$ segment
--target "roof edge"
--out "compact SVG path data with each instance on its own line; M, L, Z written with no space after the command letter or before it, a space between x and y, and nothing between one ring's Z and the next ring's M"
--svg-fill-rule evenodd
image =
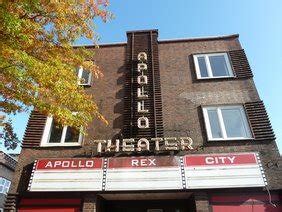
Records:
M4 152L4 150L3 152L1 149L0 154L2 153L5 158L5 156L15 161L16 163L17 161L17 160L9 154Z
M74 45L71 47L75 48L78 48L82 47L87 48L94 48L92 47L97 48L101 47L116 46L124 46L128 43L124 42L118 42L114 43L106 43L96 44L98 45L93 44L83 45L84 44L80 45Z
M232 38L238 38L239 36L239 34L230 34L230 35L212 36L194 37L182 38L164 39L158 40L158 43L165 43L178 42L197 41L212 40L216 40ZM110 47L115 46L124 46L128 43L124 42L117 42L115 43L103 43L95 45L94 44L84 45L73 45L73 48L77 48L81 47L88 48ZM149 30L140 30L140 32L144 32ZM132 31L135 32L139 32L137 31Z
M14 158L12 157L8 154L2 151L0 151L0 164L1 164L8 168L12 170L15 170L15 168L17 164L18 161Z
M166 39L160 40L159 39L158 43L164 43L177 42L194 41L211 40L217 40L229 38L238 38L239 36L239 34L232 34L228 35L214 36L193 37L187 38Z
M135 30L127 31L126 34L130 34L133 33L134 35L134 33L138 34L139 33L143 33L154 32L158 34L158 29L149 29L145 30Z

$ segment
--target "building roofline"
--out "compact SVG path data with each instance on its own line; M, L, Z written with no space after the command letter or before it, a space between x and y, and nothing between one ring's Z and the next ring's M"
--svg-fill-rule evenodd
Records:
M117 42L115 43L103 43L95 45L94 44L82 45L73 45L73 48L80 48L78 47L90 48L97 47L97 48L101 47L116 46L124 46L128 43L124 42Z
M137 30L127 31L126 34L135 33L143 33L154 32L158 34L158 29L150 29L148 30Z
M169 39L165 39L157 41L160 43L180 42L193 41L213 40L217 40L229 38L238 38L239 36L239 34L231 34L229 35L212 36L193 37L183 38Z
M164 39L158 40L158 43L167 43L180 42L199 41L212 40L216 40L232 38L238 38L239 36L239 34L232 34L228 35L212 36L193 37L182 38ZM100 47L105 47L120 46L124 46L128 43L124 42L117 42L115 43L103 43L96 45L92 44L86 45L73 45L74 48L84 47L85 48L91 48L99 46ZM155 30L141 30L139 31L129 31L126 33L131 33L133 32L135 33L153 31Z
M8 154L2 151L0 151L0 164L2 164L11 169L14 170L16 166L17 162L17 160Z
M0 151L0 155L2 152L3 155L17 162L17 160L9 154L5 153L4 151Z

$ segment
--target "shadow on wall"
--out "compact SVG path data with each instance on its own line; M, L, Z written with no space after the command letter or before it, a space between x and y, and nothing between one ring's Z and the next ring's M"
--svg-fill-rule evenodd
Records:
M20 193L26 192L28 188L29 182L33 167L34 164L32 163L30 164L29 164L23 167L21 175L20 175L21 177L19 181L18 187L17 188L17 192Z
M124 117L124 87L126 71L125 66L121 66L117 71L118 74L124 73L116 80L117 85L123 85L121 89L116 92L115 97L119 101L115 104L113 108L114 111L113 111L115 115L118 114L118 117L113 120L113 129L115 129L116 133L110 137L114 140L123 138L122 137L122 133Z

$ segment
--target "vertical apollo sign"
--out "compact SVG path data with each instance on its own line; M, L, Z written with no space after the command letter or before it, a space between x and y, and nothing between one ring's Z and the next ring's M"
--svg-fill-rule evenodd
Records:
M158 45L157 36L158 34L156 30L148 31L136 32L128 32L127 55L126 61L128 66L128 72L125 73L125 81L124 88L125 92L124 101L124 115L123 138L127 139L134 138L142 139L143 138L156 138L163 137L162 105L161 98L160 76L158 54Z
M138 74L137 79L138 86L137 91L137 99L138 97L137 106L137 112L142 116L137 119L137 125L139 129L149 128L149 120L147 116L146 118L146 113L150 112L145 107L145 102L148 98L148 94L146 88L145 90L145 85L149 84L148 83L147 70L148 72L147 65L147 54L144 52L139 52L137 60L138 58L137 70Z

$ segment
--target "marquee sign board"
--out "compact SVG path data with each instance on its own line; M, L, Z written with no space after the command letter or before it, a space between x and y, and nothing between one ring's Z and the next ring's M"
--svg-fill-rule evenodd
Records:
M260 162L259 156L255 153L231 153L227 154L220 154L198 155L188 155L184 156L185 175L188 189L211 188L223 188L246 187L261 187L265 185L262 168Z
M261 164L260 159L257 153L228 153L224 154L216 154L176 156L151 156L129 157L91 158L86 158L80 159L76 158L70 159L41 159L35 162L29 185L29 191L108 191L153 190L189 189L218 188L253 187L264 187L266 183Z
M106 181L106 191L115 190L152 190L181 189L183 188L181 175L181 171L179 157L169 156L161 156L159 157L130 157L114 158L110 158L108 162Z
M43 159L39 160L34 163L33 171L30 182L29 187L29 191L97 191L102 190L103 170L103 166L104 158L93 158L89 159L83 158L85 159Z

